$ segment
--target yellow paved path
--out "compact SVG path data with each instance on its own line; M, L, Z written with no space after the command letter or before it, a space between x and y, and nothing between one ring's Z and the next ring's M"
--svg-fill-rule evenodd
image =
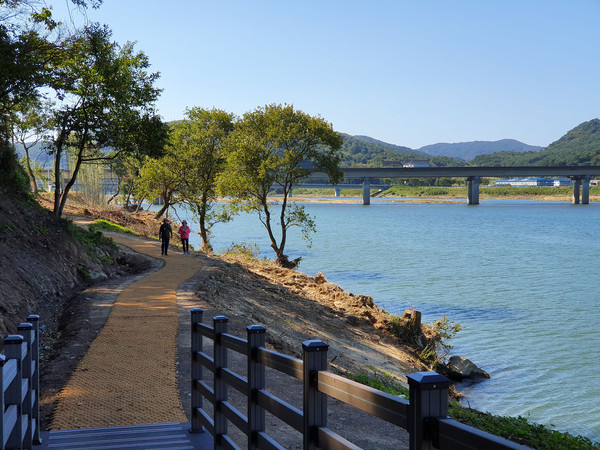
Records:
M197 258L182 255L180 251L172 249L166 257L160 257L160 244L155 241L111 235L115 241L141 253L164 259L166 263L162 269L132 284L120 294L103 329L92 344L60 395L51 426L53 430L187 421L179 400L176 369L178 315L177 315L176 292L179 285L192 276L202 267Z

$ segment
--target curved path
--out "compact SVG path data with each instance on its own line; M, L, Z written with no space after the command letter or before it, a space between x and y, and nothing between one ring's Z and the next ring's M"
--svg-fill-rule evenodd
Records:
M167 257L160 256L160 244L154 241L110 233L111 237L119 244L125 245L138 252L165 260L163 268L125 288L115 302L106 324L89 349L59 396L51 427L55 430L157 423L186 422L186 418L179 400L176 368L178 319L176 293L180 284L194 275L201 267L200 259L171 251Z

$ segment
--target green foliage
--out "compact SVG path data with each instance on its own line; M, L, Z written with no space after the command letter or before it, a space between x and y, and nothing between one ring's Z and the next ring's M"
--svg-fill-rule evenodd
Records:
M398 315L391 315L387 328L388 332L397 337L402 341L414 346L420 347L419 358L426 364L434 368L447 357L448 353L453 347L449 342L463 327L459 324L450 320L444 315L432 324L428 326L427 332L424 333L420 326L409 318Z
M0 233L13 232L16 228L17 227L13 224L12 223L0 222Z
M547 166L600 165L600 119L595 119L582 123L554 142L544 150L537 152L527 152L523 153L513 152L500 152L478 156L471 161L471 165L476 166Z
M398 380L398 379L387 372L375 367L369 367L370 372L351 372L341 368L336 369L341 375L359 383L389 394L402 397L408 400L409 396L409 389L402 385Z
M518 443L537 449L558 450L592 449L600 450L600 443L593 442L589 439L581 436L574 436L568 433L563 433L539 424L530 422L522 416L514 417L495 416L488 413L484 413L470 409L464 408L455 402L450 404L449 415L453 419L495 435L506 438Z
M91 278L91 275L88 269L81 265L78 265L77 268L77 272L80 277L85 280L87 280Z
M89 231L96 234L100 230L113 231L117 232L131 234L136 235L139 234L130 229L114 223L103 219L98 219L88 226Z
M600 443L594 442L587 438L557 431L540 424L530 422L525 418L520 416L516 417L497 416L462 407L457 401L451 401L449 407L449 415L452 419L486 432L536 449L547 450L600 450ZM369 367L370 371L356 372L351 372L341 368L334 369L339 373L349 379L389 394L404 397L407 401L409 397L409 389L400 384L397 379L386 372L374 367Z
M101 247L106 246L114 248L118 248L117 244L110 238L103 235L102 232L95 230L85 229L76 225L69 219L62 219L62 225L66 232L76 241L88 247L88 250L92 251L97 247Z
M230 215L227 210L214 206L217 199L216 192L216 181L224 166L225 160L223 153L223 142L233 130L233 114L217 109L208 110L196 107L186 110L186 119L172 125L169 141L169 152L176 157L171 169L178 172L178 180L182 182L177 194L182 201L190 206L199 225L203 251L212 251L209 241L210 229L217 223L230 221Z
M279 264L292 267L296 264L289 261L284 253L288 230L295 226L301 227L304 239L314 231L314 222L300 205L288 209L288 199L291 188L313 172L324 172L332 183L337 183L343 176L339 166L342 140L329 123L318 117L312 117L287 105L269 105L245 114L242 120L238 121L224 145L226 164L218 179L218 188L221 193L232 198L233 211L241 210L255 212L266 229ZM284 193L281 203L272 202L268 197L272 188L278 188ZM274 231L279 224L279 232Z
M555 186L557 187L549 186L492 186L490 187L480 187L480 195L488 195L493 197L514 196L530 196L534 197L539 196L572 196L573 188L569 186ZM590 194L594 193L595 187L590 187Z
M59 178L54 179L56 187L54 213L61 216L69 191L77 178L81 166L115 157L121 153L142 155L147 154L160 154L166 138L166 128L154 111L153 106L161 91L153 86L158 77L157 73L148 73L149 60L142 52L135 52L133 43L128 43L121 47L111 40L111 32L105 27L91 25L65 41L64 46L66 50L53 59L53 76L50 85L62 101L55 110L50 125L54 135L52 146L55 161L60 161L66 151L75 156L71 168L71 179L62 187ZM116 153L109 156L100 152L104 147L112 147Z
M256 243L243 242L239 243L232 243L228 248L224 250L223 254L231 256L239 256L243 257L247 259L259 259L260 255L260 251L258 246Z
M426 186L421 187L409 186L392 186L381 195L388 197L417 198L433 198L437 196L457 198L466 198L467 194L466 188L460 187L456 187L450 188L446 187Z
M458 159L442 156L431 156L424 153L413 150L407 147L398 146L386 143L364 136L352 136L342 133L343 145L340 152L341 157L341 166L346 167L385 167L396 166L400 167L402 162L415 161L413 160L426 161L433 167L457 166L466 166L465 162Z

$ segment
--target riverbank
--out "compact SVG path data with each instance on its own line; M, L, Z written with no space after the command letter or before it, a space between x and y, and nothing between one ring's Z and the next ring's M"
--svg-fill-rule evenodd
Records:
M229 284L231 281L231 277L228 270L224 270L226 271L220 273L218 277L216 275L214 288L218 292L224 284ZM262 288L263 293L269 293L272 297L277 297L280 292L285 290L285 286L282 287L278 286L275 290L272 286L267 285L267 288ZM231 323L238 323L240 324L235 326L239 327L242 337L245 331L244 328L244 323L248 322L248 317L253 318L245 313L244 317L241 317L241 323L238 322L237 320L231 319ZM264 311L267 308L262 308L260 304L257 302L251 307L255 310L260 310ZM147 217L149 221L153 220L152 213L143 213L143 215ZM121 214L120 210L111 210L109 214L116 214L115 217ZM131 217L125 217L124 219L134 223L139 219L135 219ZM239 236L237 237L230 236L226 239L233 239L237 242L241 242ZM266 312L270 312L271 315L277 312L277 305L275 302L274 306L276 307L272 310ZM93 211L87 211L88 219L93 219ZM222 314L222 310L217 310L214 315L211 310L209 317L218 314ZM156 227L152 225L147 228L153 230L158 228L158 221L156 221ZM283 326L284 334L286 329L286 325L289 325L283 320L281 320ZM250 286L251 290L257 290L257 286L253 284L254 285ZM234 262L234 265L242 266L242 263ZM340 257L344 260L345 256L338 255L338 261ZM272 331L270 325L268 328L268 334ZM263 280L262 274L257 280ZM467 210L463 208L459 208L459 211ZM198 297L202 298L202 294L200 292ZM84 213L84 210L80 210L79 213ZM364 210L362 207L357 210ZM325 272L329 274L329 269ZM306 298L306 296L301 296L301 298ZM226 312L225 315L231 315ZM384 374L380 373L378 374L381 376ZM579 210L577 207L574 211ZM329 211L329 207L325 210ZM439 210L439 208L435 208L435 210ZM369 276L372 274L364 274ZM276 339L280 336L275 336ZM353 207L352 210L356 210ZM391 208L395 210L397 208ZM314 271L309 273L315 273ZM236 293L237 296L240 293ZM467 351L466 354L470 354ZM567 208L570 210L572 208ZM129 214L128 216L133 216ZM236 277L238 275L233 275ZM334 364L338 361L336 360ZM225 247L219 246L223 248ZM342 262L344 261L339 261ZM312 277L315 278L317 277ZM349 325L344 325L347 326ZM285 343L284 346L285 348Z

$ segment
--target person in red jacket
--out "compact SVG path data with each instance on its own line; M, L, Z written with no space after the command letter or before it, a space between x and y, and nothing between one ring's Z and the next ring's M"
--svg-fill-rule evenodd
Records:
M188 223L184 220L179 228L178 233L180 235L184 256L185 254L189 255L189 239L190 231L191 231L187 224Z

